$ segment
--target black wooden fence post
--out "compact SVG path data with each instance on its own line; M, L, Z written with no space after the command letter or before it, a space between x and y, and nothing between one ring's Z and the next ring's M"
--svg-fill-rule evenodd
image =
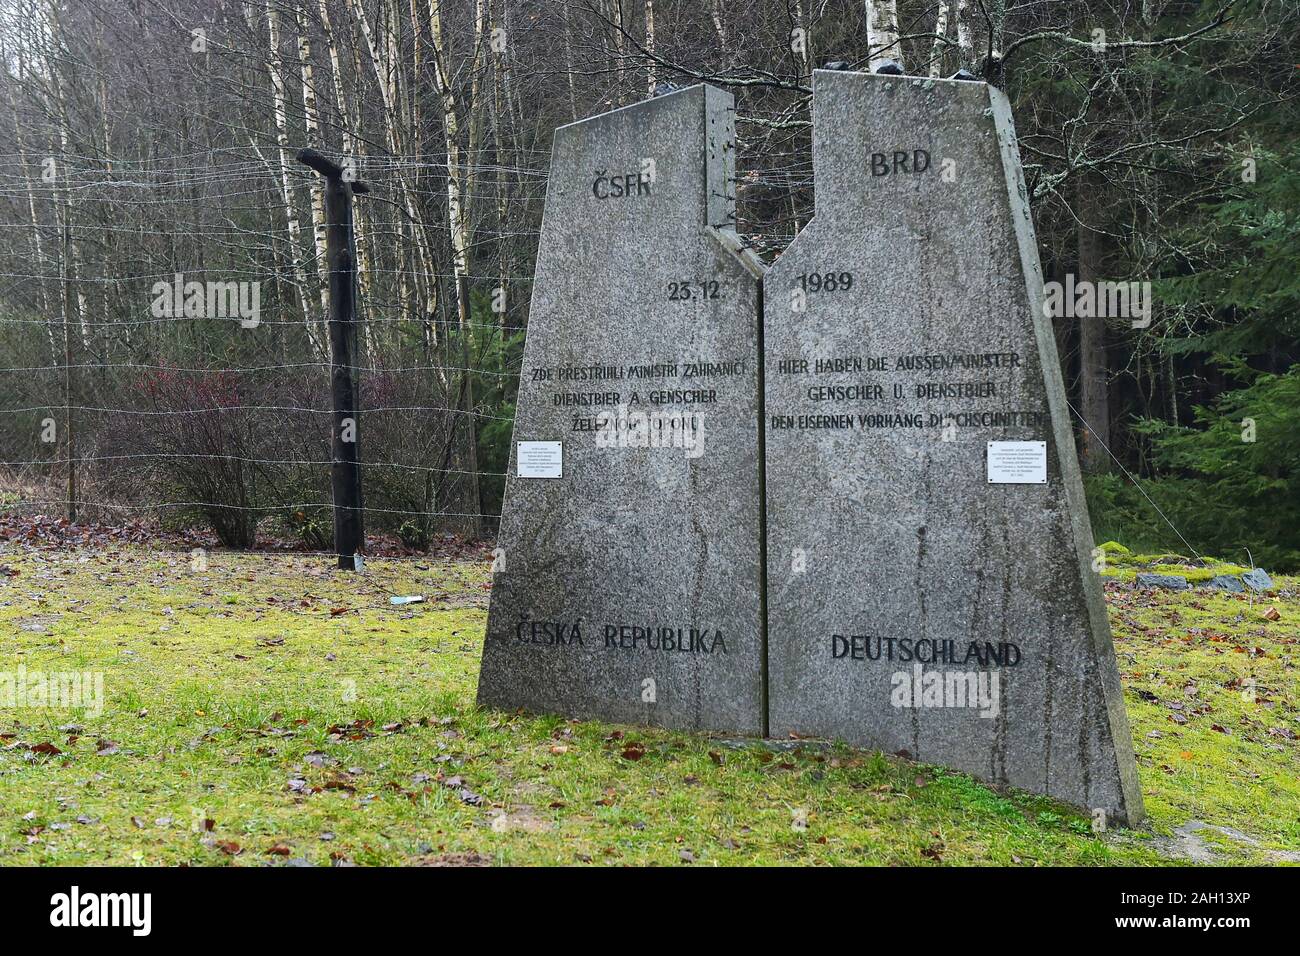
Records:
M329 281L329 337L331 357L332 409L332 468L331 477L334 511L334 544L340 570L356 570L358 551L364 548L363 506L358 447L358 409L356 376L356 329L355 312L356 278L353 248L351 199L353 194L363 194L369 191L363 183L349 180L341 167L314 150L304 149L297 154L298 160L321 174L325 181L326 253Z

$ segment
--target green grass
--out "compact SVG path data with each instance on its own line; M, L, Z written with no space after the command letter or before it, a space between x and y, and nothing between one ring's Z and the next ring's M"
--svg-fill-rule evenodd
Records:
M1278 579L1286 599L1241 598L1204 592L1148 594L1126 583L1151 560L1129 555L1107 566L1108 593L1150 822L1141 830L1092 834L1084 814L1040 797L989 789L964 776L838 745L778 751L757 743L735 748L703 736L477 710L473 698L489 588L488 557L478 562L372 560L364 576L339 574L320 557L215 553L206 571L193 571L187 555L123 547L80 551L29 548L0 558L0 672L102 671L106 698L102 714L40 708L0 709L0 862L12 864L128 864L255 865L301 859L316 864L903 864L1153 864L1185 862L1186 841L1174 831L1192 819L1242 832L1248 841L1203 828L1198 834L1223 863L1271 863L1300 848L1300 751L1295 660L1300 621L1295 579ZM425 593L425 604L391 607L390 594ZM1275 604L1281 620L1262 617ZM30 749L52 743L58 754Z

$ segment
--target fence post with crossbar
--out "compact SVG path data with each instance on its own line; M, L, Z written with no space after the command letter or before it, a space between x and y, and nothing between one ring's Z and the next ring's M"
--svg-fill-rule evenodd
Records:
M320 174L325 182L326 252L329 281L329 332L332 396L332 464L331 476L334 522L334 546L340 570L353 570L359 567L358 553L364 551L363 501L358 449L359 415L356 374L356 272L353 248L351 199L353 195L368 193L368 186L345 174L344 169L313 149L303 149L297 155L298 160Z

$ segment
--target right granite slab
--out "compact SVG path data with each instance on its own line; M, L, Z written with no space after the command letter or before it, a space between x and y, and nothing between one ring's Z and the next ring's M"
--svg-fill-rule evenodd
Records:
M1135 824L1143 815L1130 733L1099 578L1092 568L1093 544L1051 322L1043 315L1042 279L1010 110L1003 93L982 83L821 71L814 75L815 216L764 279L766 554L770 733L829 736L1059 798L1108 821Z

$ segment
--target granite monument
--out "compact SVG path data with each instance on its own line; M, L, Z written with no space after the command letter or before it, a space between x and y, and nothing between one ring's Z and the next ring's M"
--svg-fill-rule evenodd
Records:
M814 78L814 164L818 213L767 273L734 234L734 130L731 97L703 84L559 129L555 139L479 690L483 705L690 729L842 738L1085 806L1101 822L1137 823L1143 810L1069 419L1009 107L1001 92L977 82L819 71Z

